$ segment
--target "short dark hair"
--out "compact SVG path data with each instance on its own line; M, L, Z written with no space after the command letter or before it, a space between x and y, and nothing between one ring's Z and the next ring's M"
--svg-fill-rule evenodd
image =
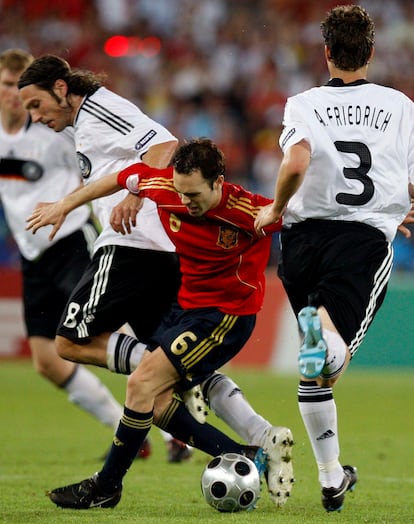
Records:
M198 138L187 142L178 148L172 159L172 164L176 172L180 174L190 174L196 170L199 170L204 178L209 181L211 188L220 175L225 175L225 161L223 152L208 138Z
M354 71L367 64L371 55L374 44L375 29L373 21L365 9L357 5L343 5L333 8L328 12L326 17L321 23L321 29L325 44L330 49L330 57L332 61L338 69L346 71Z
M76 69L72 69L67 61L60 57L52 55L45 55L33 61L27 69L22 74L18 82L18 88L20 89L29 85L35 85L40 88L51 93L56 80L60 79L65 81L68 86L68 94L73 94L83 96L93 94L102 84L104 77L103 75L97 75L90 71L84 71Z

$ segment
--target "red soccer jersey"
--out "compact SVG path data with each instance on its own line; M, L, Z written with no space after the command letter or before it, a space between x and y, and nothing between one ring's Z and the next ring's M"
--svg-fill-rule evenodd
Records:
M119 174L118 181L120 185L151 199L157 204L161 221L167 233L174 244L179 255L182 280L178 298L178 302L183 309L214 307L227 314L240 315L255 314L262 308L265 283L265 271L270 253L271 241L271 233L262 239L257 236L254 227L254 221L258 211L261 207L270 203L271 199L249 192L240 186L228 183L223 183L223 194L220 204L200 217L192 217L187 211L173 185L173 168L159 169L151 168L143 164L137 164L126 169ZM281 222L265 230L269 233L280 230Z

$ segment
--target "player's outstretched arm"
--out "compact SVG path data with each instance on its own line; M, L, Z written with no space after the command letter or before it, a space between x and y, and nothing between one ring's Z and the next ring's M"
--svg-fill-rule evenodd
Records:
M310 162L310 149L308 144L304 139L302 141L290 147L286 152L283 158L276 181L274 202L262 208L257 215L255 222L255 228L258 235L264 236L263 228L279 220L282 216L286 206L289 200L301 185Z
M49 225L54 225L48 240L52 240L63 223L67 215L76 208L98 198L112 194L122 189L117 182L118 173L114 173L106 176L85 186L79 188L62 199L53 203L42 203L38 204L32 214L26 219L27 225L26 230L31 230L34 235L39 228Z
M44 202L38 203L32 214L26 220L27 224L26 230L31 230L34 235L40 227L48 225L54 225L49 236L49 240L53 239L63 223L66 217L66 214L63 200L55 202Z
M110 224L115 231L124 235L131 232L131 228L136 226L136 218L138 213L142 206L143 200L137 194L129 193L118 205L113 208L110 219ZM177 146L178 140L171 140L173 141L159 143L151 146L141 159L147 166L153 167L161 169L168 165Z

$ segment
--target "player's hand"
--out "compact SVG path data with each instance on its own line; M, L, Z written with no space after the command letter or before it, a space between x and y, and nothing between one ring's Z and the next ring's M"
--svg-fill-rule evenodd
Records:
M63 209L63 206L59 200L58 202L42 202L37 204L35 209L31 215L26 219L27 225L26 230L31 230L34 235L41 227L49 225L54 225L49 236L50 241L53 239L63 223L66 217L66 214Z
M404 235L407 239L411 237L411 231L403 224L413 224L414 222L414 199L411 199L411 208L407 215L402 223L398 228L398 231Z
M259 237L263 237L266 235L263 227L276 223L280 218L280 214L275 212L272 204L268 204L268 205L261 208L255 220L254 226L257 234Z
M131 229L136 226L136 217L143 204L143 199L137 195L128 192L128 195L118 204L112 209L110 220L110 224L115 231L123 235L131 233Z

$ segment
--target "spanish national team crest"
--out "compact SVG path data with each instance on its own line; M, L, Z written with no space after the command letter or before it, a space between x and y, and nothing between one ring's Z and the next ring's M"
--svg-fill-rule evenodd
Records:
M219 231L219 235L217 245L225 249L230 249L238 245L238 231L232 228L224 226L220 226Z

